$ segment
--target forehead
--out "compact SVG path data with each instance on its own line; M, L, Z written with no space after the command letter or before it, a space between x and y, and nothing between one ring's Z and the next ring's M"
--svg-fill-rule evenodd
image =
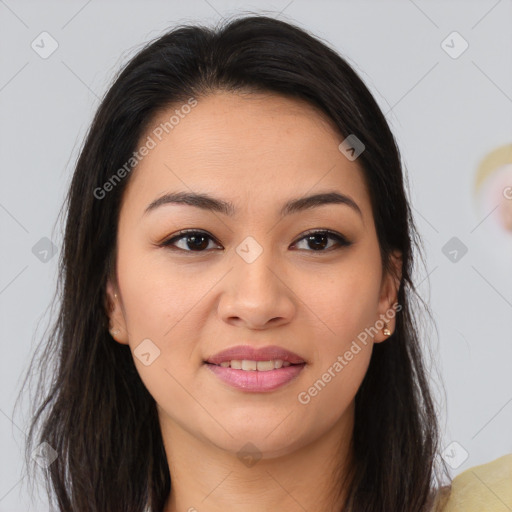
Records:
M182 104L176 104L155 116L142 138L139 147L151 139L153 148L141 159L133 172L123 198L123 205L142 212L157 196L170 192L187 192L208 193L232 202L242 210L256 213L258 209L274 210L288 199L334 189L351 197L360 206L364 219L372 214L363 173L357 161L350 161L339 151L338 146L343 139L327 116L306 102L271 94L239 94L218 92L198 99L196 106L184 109Z

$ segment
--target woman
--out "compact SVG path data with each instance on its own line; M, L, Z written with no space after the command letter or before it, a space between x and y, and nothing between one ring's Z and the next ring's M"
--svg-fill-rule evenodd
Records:
M67 200L67 222L61 262L62 290L60 314L40 364L46 369L54 356L56 367L51 389L44 393L30 428L27 455L43 441L54 456L48 464L47 486L60 511L302 511L427 511L446 503L446 493L437 493L442 476L437 464L438 426L415 319L420 303L412 281L413 245L418 239L405 193L399 152L385 119L367 88L343 59L322 42L292 25L260 15L236 19L216 31L196 26L181 26L148 45L123 69L101 103L79 157Z

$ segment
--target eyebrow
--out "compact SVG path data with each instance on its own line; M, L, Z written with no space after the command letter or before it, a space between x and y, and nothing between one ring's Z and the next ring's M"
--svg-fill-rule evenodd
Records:
M145 210L144 215L154 210L163 205L170 204L184 204L199 208L203 210L218 212L228 216L233 216L237 210L231 202L216 198L204 193L176 192L171 192L163 195L149 204ZM347 195L334 191L331 191L294 199L288 201L284 204L279 213L281 217L329 204L339 204L348 206L360 215L361 219L363 217L361 210L355 201Z

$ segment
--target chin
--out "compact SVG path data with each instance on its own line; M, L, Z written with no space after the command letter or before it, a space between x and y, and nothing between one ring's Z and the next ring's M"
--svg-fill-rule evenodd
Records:
M245 434L241 433L233 438L225 439L219 442L214 442L219 448L235 455L243 462L245 455L251 456L255 459L272 459L284 456L296 450L301 444L299 440L295 440L286 435L282 436L276 435L269 436L260 432L255 434L249 433Z
M224 450L237 454L245 445L250 444L265 458L273 458L285 455L308 443L308 440L314 438L314 432L297 431L297 427L304 426L300 421L293 425L286 421L287 414L283 414L282 417L275 418L272 422L263 417L261 421L251 420L227 422L222 423L227 432L222 429L216 429L217 436L212 436L212 429L204 433L212 443ZM291 414L290 419L295 415Z

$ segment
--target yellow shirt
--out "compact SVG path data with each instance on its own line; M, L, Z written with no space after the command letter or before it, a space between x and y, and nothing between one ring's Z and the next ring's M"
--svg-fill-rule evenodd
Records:
M441 489L435 510L441 512L512 512L512 454L508 454L488 463L472 467L459 474L453 479L450 493L446 487Z

